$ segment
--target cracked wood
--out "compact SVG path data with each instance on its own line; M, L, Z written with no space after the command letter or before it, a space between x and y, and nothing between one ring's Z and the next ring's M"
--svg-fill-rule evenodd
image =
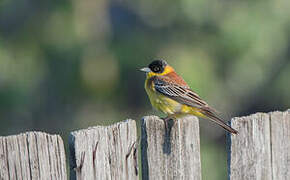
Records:
M0 179L12 179L31 180L38 179L46 179L65 180L67 179L66 168L65 152L62 139L59 135L50 135L45 133L39 132L29 132L18 135L14 135L5 137L0 137Z
M235 180L249 180L253 179L274 180L286 180L290 179L290 110L283 112L259 113L244 117L233 118L231 126L239 131L239 135L231 135L228 140L229 144L229 178Z
M167 129L162 119L156 116L148 116L143 119L141 127L141 138L142 178L143 180L154 179L163 180L161 179L172 180L189 179L200 180L201 178L200 146L199 127L198 119L193 116L187 116L181 119L177 119L175 123L171 120L168 122Z
M105 179L112 180L118 179L137 180L139 176L138 173L137 143L137 132L135 120L128 120L109 126L99 126L72 132L70 136L70 150L71 152L70 157L71 179L84 180L101 180Z

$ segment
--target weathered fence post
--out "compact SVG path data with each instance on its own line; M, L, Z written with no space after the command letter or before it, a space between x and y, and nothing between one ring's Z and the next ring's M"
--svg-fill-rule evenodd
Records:
M29 180L32 179L44 179L65 180L67 179L65 153L64 149L63 142L60 136L56 135L50 135L45 133L39 132L30 132L22 134L4 137L0 137L0 180L13 179Z
M141 127L141 131L142 173L142 180L155 179L161 180L164 179L172 180L187 179L192 179L197 180L201 179L200 145L199 130L199 126L198 119L193 116L187 116L176 121L170 120L166 129L163 120L155 116L148 116L143 118Z
M230 147L229 156L229 176L231 180L248 180L252 179L271 180L286 180L290 179L290 112L289 110L285 112L259 113L245 117L234 118L231 122L233 128L235 128L239 131L239 135L231 135L229 138Z
M71 179L94 180L112 179L137 180L138 178L138 158L137 145L138 147L137 137L136 122L132 120L127 120L127 121L118 123L111 126L104 127L100 126L78 131L72 132L70 136L70 146L71 156L70 154Z

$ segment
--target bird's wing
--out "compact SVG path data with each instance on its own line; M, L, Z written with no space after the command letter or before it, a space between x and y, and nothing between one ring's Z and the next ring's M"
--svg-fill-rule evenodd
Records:
M187 106L195 107L200 109L202 114L203 114L216 123L228 131L232 133L237 134L238 132L234 129L232 128L228 125L224 123L222 119L217 116L216 113L215 109L212 108L194 92L186 85L185 86L179 85L166 76L155 76L151 78L153 82L155 90L160 93L182 104L189 105Z
M194 92L187 86L178 85L178 84L174 82L169 78L165 76L153 76L152 79L154 86L155 90L160 93L182 104L183 104L194 107L201 108L207 108L209 107L207 103L203 100Z

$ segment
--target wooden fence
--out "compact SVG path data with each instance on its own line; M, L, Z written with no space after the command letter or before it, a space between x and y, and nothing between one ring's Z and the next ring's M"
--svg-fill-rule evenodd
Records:
M94 127L84 130L75 131L70 134L69 143L70 179L86 180L95 179L113 179L136 180L141 177L145 180L150 179L156 180L163 179L185 179L201 179L200 143L198 118L189 116L175 122L170 121L166 129L163 122L164 121L155 116L147 116L142 119L141 128L141 140L137 135L137 128L134 120L129 120L105 127ZM290 110L283 112L259 113L245 117L234 118L230 121L232 126L239 131L239 135L228 135L227 139L228 145L228 175L230 180L290 180ZM51 179L55 180L68 179L65 154L63 141L59 135L51 135L40 132L29 132L23 134L4 137L0 137L0 180L13 179ZM138 149L141 145L141 172L138 165Z

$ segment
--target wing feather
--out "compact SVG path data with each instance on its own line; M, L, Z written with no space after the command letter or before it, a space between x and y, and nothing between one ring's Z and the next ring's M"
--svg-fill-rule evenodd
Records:
M187 86L181 86L171 81L170 78L169 78L165 76L154 76L153 81L155 90L160 93L173 99L182 104L186 104L186 105L199 108L208 107L208 104L203 100L194 92Z
M179 85L173 81L168 77L164 76L156 76L152 77L152 79L153 84L154 82L154 87L156 91L182 104L183 104L194 107L199 108L203 114L213 121L215 122L228 131L235 134L239 133L237 131L226 124L216 115L216 111L212 108L193 91L186 85Z

